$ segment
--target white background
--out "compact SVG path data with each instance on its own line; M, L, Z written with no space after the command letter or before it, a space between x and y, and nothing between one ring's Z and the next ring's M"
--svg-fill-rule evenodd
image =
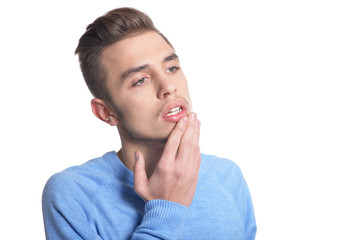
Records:
M323 1L319 0L291 1L136 1L23 1L0 3L0 97L1 115L0 222L2 239L44 239L41 205L41 195L44 184L51 175L67 167L85 162L110 150L118 150L120 145L116 129L108 126L95 118L90 111L91 96L82 78L74 51L85 27L97 17L116 7L133 6L149 14L157 26L169 39L176 49L189 82L194 109L202 122L202 152L229 158L236 162L242 169L251 191L258 225L257 239L361 239L361 168L359 163L361 159L361 10L359 1Z

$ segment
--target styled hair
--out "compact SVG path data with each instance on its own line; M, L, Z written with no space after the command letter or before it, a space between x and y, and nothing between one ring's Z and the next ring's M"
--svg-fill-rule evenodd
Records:
M150 17L144 13L132 8L118 8L108 12L104 15L96 19L94 22L87 26L86 31L81 37L74 54L78 54L80 66L84 79L90 91L94 97L112 102L105 84L106 74L101 62L101 53L106 47L118 41L133 35L148 31L155 31L163 37L167 43L171 45L167 39L156 29Z

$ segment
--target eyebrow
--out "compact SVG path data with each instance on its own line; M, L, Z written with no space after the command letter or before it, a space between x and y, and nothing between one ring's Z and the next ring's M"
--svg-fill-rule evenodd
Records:
M131 74L139 72L145 69L149 68L149 64L146 64L141 66L129 68L122 74L121 79L123 81L131 75Z
M140 66L128 68L122 75L121 78L122 82L131 75L135 73L139 72L146 69L150 67L150 65L149 64L145 64ZM172 53L172 54L168 56L163 59L163 63L174 60L178 60L179 57L174 53Z
M172 54L165 58L164 57L163 63L174 60L178 60L179 58L177 54L173 53Z

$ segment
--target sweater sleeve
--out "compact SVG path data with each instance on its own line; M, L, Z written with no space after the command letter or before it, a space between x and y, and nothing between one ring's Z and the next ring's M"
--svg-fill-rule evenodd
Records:
M240 187L239 188L236 192L237 195L236 198L238 202L239 206L243 206L244 220L245 225L244 226L244 239L247 240L254 240L256 235L257 229L254 211L253 205L250 192L247 184L240 169L238 167L238 178L240 183Z
M74 240L87 239L101 240L102 239L98 234L92 216L93 208L79 190L77 185L72 183L63 174L56 174L49 179L44 188L42 199L43 218L46 238L47 240L70 239Z
M133 235L132 240L152 239L180 239L182 235L184 223L188 213L189 208L180 204L159 199L155 200L151 200L145 204L145 213L142 219L141 223L136 229Z
M257 229L256 222L252 200L250 192L247 183L239 166L235 163L227 159L222 159L222 163L218 164L217 172L219 177L219 180L226 189L227 192L231 194L235 204L238 208L238 211L241 215L242 220L240 221L239 226L242 231L242 236L241 240L254 240L256 235Z
M77 194L70 185L63 181L55 175L49 179L43 191L42 202L43 216L46 238L48 240L54 240L67 239L78 240L89 239L98 240L102 239L97 233L95 227L91 227L89 223L90 214L89 216L90 209L85 209L90 206L85 204L86 201L82 201L77 198Z
M135 240L150 239L179 239L183 232L184 223L188 213L188 207L176 203L158 199L147 202L144 207L144 214L139 225L131 233L129 230L121 229L113 232L110 228L105 237L101 235L97 228L97 224L103 224L98 222L95 209L92 202L87 199L77 185L72 183L62 175L55 175L50 178L45 187L43 192L42 203L45 231L47 240L58 240L63 239L81 240L130 239ZM125 226L119 225L119 229Z

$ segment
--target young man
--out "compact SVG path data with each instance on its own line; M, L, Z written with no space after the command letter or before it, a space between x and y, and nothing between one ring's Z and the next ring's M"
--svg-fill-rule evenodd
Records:
M72 167L52 176L46 184L43 195L43 213L47 239L86 239L90 240L107 239L255 239L256 226L251 198L245 181L237 165L228 160L201 154L199 146L200 122L193 112L186 79L181 69L178 57L169 41L156 29L148 16L134 9L123 8L113 10L93 22L81 38L76 49L85 81L95 98L91 102L92 111L100 120L117 127L123 146L117 153L113 151L79 166Z

